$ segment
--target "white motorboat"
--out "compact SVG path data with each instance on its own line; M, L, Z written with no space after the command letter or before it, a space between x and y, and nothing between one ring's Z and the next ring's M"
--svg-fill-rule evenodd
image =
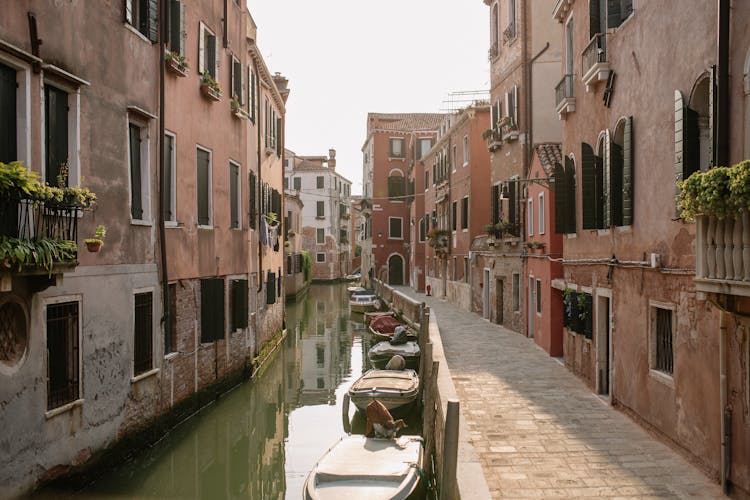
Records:
M419 378L414 370L378 370L374 369L366 372L352 384L348 392L352 403L360 410L364 412L368 404L377 399L390 411L403 408L415 402L418 396Z
M402 356L406 363L406 367L415 370L419 370L420 352L419 345L414 341L408 341L403 344L394 345L387 341L382 341L373 346L368 352L368 358L373 368L379 369L383 369L393 356L398 355Z

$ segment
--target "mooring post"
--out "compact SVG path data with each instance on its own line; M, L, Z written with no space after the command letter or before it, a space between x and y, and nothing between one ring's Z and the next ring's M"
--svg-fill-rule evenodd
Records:
M425 452L428 475L437 468L430 465L434 461L435 445L435 421L436 415L435 406L437 390L437 379L439 367L439 362L433 361L432 365L425 382L423 397L423 433L425 441Z
M349 417L349 413L350 397L348 393L344 394L342 409L342 417L343 427L346 433L349 434L351 433L351 422Z
M431 342L427 342L422 348L422 354L420 362L421 364L419 381L420 387L420 391L424 393L427 387L431 387L431 382L433 375L430 371L433 365L433 345Z
M453 500L458 491L457 486L457 460L458 446L459 424L459 412L460 404L458 400L454 399L449 399L447 406L447 411L445 425L443 451L443 460L441 490L441 500Z

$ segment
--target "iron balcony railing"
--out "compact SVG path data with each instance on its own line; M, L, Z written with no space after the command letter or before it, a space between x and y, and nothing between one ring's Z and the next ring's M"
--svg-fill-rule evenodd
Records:
M574 98L574 75L570 74L564 76L561 81L557 84L555 88L556 96L556 106L560 106L566 99Z
M596 34L591 40L588 45L584 50L582 54L582 63L583 73L585 74L598 63L607 63L606 34Z
M0 236L29 240L36 240L45 239L77 241L78 218L80 209L74 206L67 205L50 202L35 201L23 198L7 198L0 201Z

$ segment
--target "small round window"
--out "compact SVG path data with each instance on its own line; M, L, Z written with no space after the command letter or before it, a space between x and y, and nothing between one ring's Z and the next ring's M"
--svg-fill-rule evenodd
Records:
M27 348L28 342L27 324L25 312L19 303L11 301L0 304L0 363L6 366L11 367L15 366L23 357Z

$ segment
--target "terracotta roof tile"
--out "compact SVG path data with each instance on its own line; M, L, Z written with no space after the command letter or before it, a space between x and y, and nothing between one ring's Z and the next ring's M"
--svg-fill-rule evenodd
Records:
M535 146L535 152L538 157L543 168L549 173L556 163L562 163L562 153L561 144L557 143L543 143Z
M377 129L399 131L432 130L438 130L446 114L434 113L368 113L368 130Z

